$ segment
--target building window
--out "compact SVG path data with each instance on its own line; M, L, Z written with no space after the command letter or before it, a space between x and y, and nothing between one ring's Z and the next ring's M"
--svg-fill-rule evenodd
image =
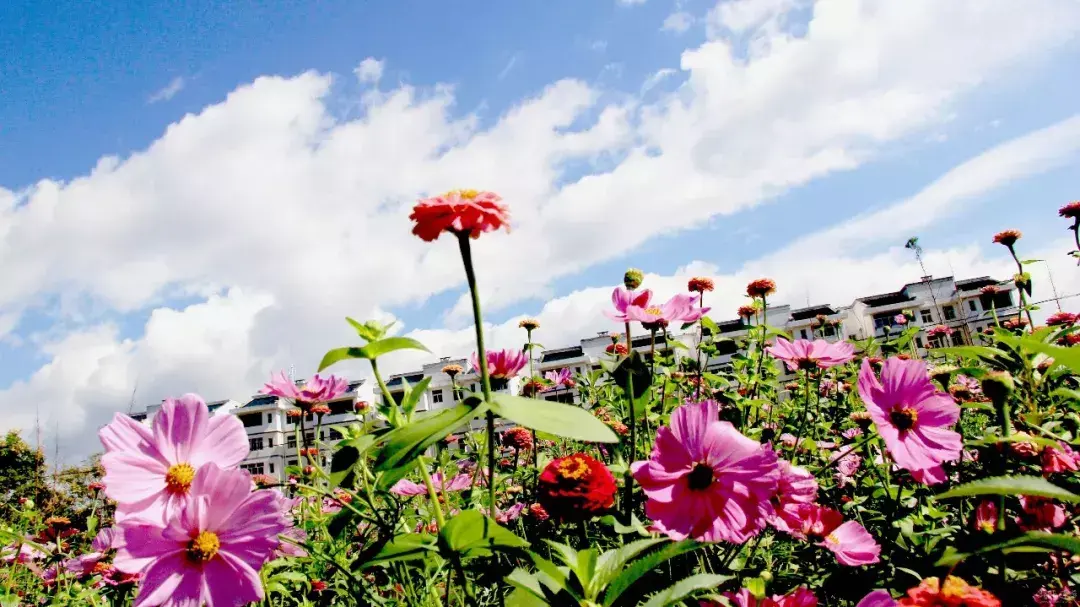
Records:
M287 465L290 466L294 467L298 465L298 460L294 459L290 459L289 461L288 459Z
M287 448L290 449L294 449L297 447L297 443L295 435L287 437Z
M273 448L274 446L274 439L272 438L268 438L267 440L267 444L268 448Z
M955 332L952 336L952 340L953 346L960 346L964 345L964 341L963 336L960 332Z
M975 299L968 300L968 302L970 311L974 312L978 312L976 301Z
M250 451L258 451L263 449L263 437L256 437L254 438L249 438L249 447Z
M272 424L273 422L273 415L272 413L268 413L266 423L268 424Z
M343 439L342 433L338 430L333 428L329 430L329 440L339 440Z
M801 329L800 332L802 339L807 339L807 333L806 329Z
M306 443L310 445L314 443L314 434L312 433L306 433L305 435L305 439Z
M269 465L269 471L271 474L275 473L275 468L274 463L271 462L267 465Z
M933 323L933 316L931 310L921 310L921 319L923 324L929 324Z
M942 310L946 321L954 320L956 317L956 313L955 308L951 305L943 306Z
M830 324L823 328L823 334L827 337L832 337L836 336L836 327Z
M921 336L916 336L915 339L915 343L917 347L917 348L922 349L924 348L924 344Z
M244 427L255 427L261 425L261 415L257 414L252 414L250 415L243 415L239 416L242 423Z
M260 462L261 463L247 464L242 464L240 468L254 475L260 475L265 473L265 469L264 464Z
M437 390L432 392L432 403L443 403L443 390Z
M353 399L343 400L333 402L329 404L330 411L330 415L339 415L349 413L353 408Z

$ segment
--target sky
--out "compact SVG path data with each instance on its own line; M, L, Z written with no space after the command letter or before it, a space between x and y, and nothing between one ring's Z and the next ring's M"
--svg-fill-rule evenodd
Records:
M547 2L183 2L43 3L15 0L0 7L0 74L0 427L20 429L69 462L97 449L95 430L117 413L192 391L211 399L246 399L278 368L310 375L326 350L359 341L343 317L390 319L433 352L392 354L381 367L402 372L436 356L467 356L473 351L471 320L460 257L452 240L424 243L410 234L409 211L418 198L458 187L497 191L513 213L512 232L487 234L473 246L490 346L521 347L520 318L538 317L537 341L556 348L612 327L601 313L626 267L640 267L660 298L682 291L691 275L713 277L713 318L733 318L748 281L766 275L778 283L777 303L846 305L859 296L896 290L923 274L904 241L918 235L930 275L1009 277L1010 259L990 238L1002 228L1021 229L1020 255L1047 262L1031 265L1037 299L1050 299L1049 271L1067 309L1080 309L1080 276L1059 207L1080 197L1075 177L1080 169L1080 2L1073 0L554 0ZM354 363L333 370L363 378L369 369Z

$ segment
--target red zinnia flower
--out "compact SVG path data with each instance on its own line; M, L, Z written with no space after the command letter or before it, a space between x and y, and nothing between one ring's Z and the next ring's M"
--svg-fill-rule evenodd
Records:
M520 451L528 451L533 447L532 436L528 429L521 427L514 427L505 431L502 438L502 444L506 447L511 447Z
M755 280L748 284L747 289L747 295L751 297L765 297L775 292L776 286L775 282L771 279L765 278Z
M509 232L509 212L507 206L500 203L501 197L493 192L472 190L454 190L442 195L420 200L411 213L409 218L415 222L413 233L425 241L435 241L444 230L456 234L467 234L474 239L482 233L505 227Z
M93 491L99 491L104 489L104 484L100 482L90 482L87 486L88 490Z
M320 593L324 591L328 588L328 584L326 582L316 579L311 579L311 588L313 592Z
M546 512L560 520L571 522L587 520L593 516L607 511L613 503L617 489L615 480L610 471L599 461L585 454L579 453L556 459L546 466L539 478L538 495L540 503Z
M320 403L312 406L311 408L311 412L317 415L325 415L330 413L330 409L328 405Z
M749 318L755 315L757 311L756 307L752 305L744 305L739 307L737 312L739 317L744 318Z
M942 325L938 325L927 330L927 335L929 338L933 338L941 336L949 336L954 332L952 328Z
M1064 206L1059 209L1059 216L1074 219L1080 219L1080 201L1074 201Z
M302 416L303 412L299 409L288 409L286 413L287 418L298 418Z
M625 344L619 343L615 343L608 346L605 350L607 353L621 356L628 354L628 350Z
M898 604L903 607L932 607L943 606L966 607L1001 607L1002 603L989 592L970 585L960 578L953 576L948 576L943 585L937 577L926 578L918 586L907 591L908 596L900 600Z
M359 400L354 403L354 410L358 413L362 413L366 412L369 408L370 404L366 401Z
M1076 323L1078 319L1077 315L1067 312L1062 311L1053 314L1047 317L1046 322L1047 326L1061 326L1072 325Z
M984 295L993 295L1002 292L1002 289L996 285L988 285L980 288L980 293Z
M1022 237L1021 231L1009 229L1011 230L1005 230L998 233L993 237L993 242L1009 247L1012 247L1013 244Z
M547 512L542 505L538 503L534 503L528 507L529 514L534 518L541 522L548 520L550 517Z
M688 291L701 293L714 291L714 282L712 279L703 277L695 277L689 280L688 287Z

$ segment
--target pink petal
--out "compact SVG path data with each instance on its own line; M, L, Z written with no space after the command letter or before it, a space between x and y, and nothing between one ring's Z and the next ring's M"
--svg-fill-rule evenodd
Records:
M102 456L102 463L107 473L103 479L106 495L120 503L130 503L148 499L166 490L165 476L168 468L162 461L137 452L125 451L113 451Z
M128 416L120 413L115 413L113 422L102 428L98 434L106 452L117 451L129 451L142 452L152 456L157 456L156 450L153 446L153 435L151 429Z
M143 572L143 578L140 584L139 592L133 607L154 607L168 603L175 605L198 604L202 575L188 563L184 554L177 553L165 556L151 563Z
M881 548L861 524L855 521L847 521L835 529L819 544L833 552L840 564L848 566L857 566L878 563Z
M223 468L235 468L249 455L249 443L247 435L242 423L239 418L233 415L219 415L208 419L206 433L198 439L197 445L192 450L189 461L196 469L208 462L213 462Z
M856 607L894 607L898 605L897 601L893 599L887 590L876 590L870 593L859 602Z
M166 461L174 463L190 462L192 449L206 433L208 410L202 399L195 395L189 394L177 399L167 399L154 419L153 428L155 445Z
M261 601L264 595L258 570L225 551L219 553L219 558L211 559L202 569L208 591L208 607L232 607Z
M116 568L126 573L136 573L143 570L152 562L159 559L182 553L186 550L186 545L178 542L168 540L163 537L163 529L157 525L131 519L118 524L119 544L113 563Z

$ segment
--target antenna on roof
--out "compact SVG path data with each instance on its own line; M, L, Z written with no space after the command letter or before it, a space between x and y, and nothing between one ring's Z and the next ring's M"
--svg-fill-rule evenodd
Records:
M129 401L128 414L129 416L132 412L135 404L135 398L138 386L138 380L137 378Z
M289 373L289 377L290 381L295 382L295 370L294 365L290 364Z

